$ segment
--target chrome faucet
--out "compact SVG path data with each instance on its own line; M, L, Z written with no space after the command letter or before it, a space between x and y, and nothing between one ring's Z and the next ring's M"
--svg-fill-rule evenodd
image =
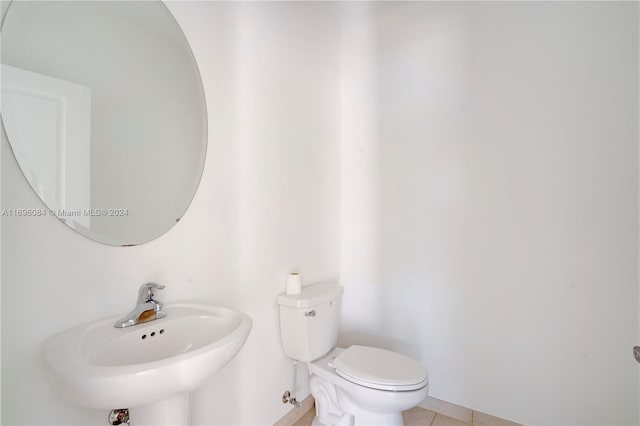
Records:
M123 328L165 317L166 316L166 312L162 310L162 304L155 299L157 292L165 288L165 286L152 283L148 283L140 286L138 297L135 308L123 318L117 321L113 326L117 328Z

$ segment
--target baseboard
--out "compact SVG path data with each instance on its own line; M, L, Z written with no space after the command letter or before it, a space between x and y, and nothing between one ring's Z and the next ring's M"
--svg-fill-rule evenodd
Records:
M472 423L473 417L473 412L471 409L454 404L429 396L425 400L418 405L418 406L447 416L467 423Z

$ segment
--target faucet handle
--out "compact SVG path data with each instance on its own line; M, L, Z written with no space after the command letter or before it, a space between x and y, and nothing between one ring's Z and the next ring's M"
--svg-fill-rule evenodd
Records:
M137 304L140 304L151 301L156 301L155 298L158 291L164 289L166 286L153 283L147 283L140 286Z

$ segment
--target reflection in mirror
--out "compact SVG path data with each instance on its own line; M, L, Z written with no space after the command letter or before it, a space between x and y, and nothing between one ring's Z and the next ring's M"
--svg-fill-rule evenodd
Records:
M206 149L206 112L200 75L193 54L178 24L160 1L14 1L8 9L2 27L2 123L13 152L26 178L47 207L70 227L89 238L111 245L135 245L155 239L171 228L181 217L193 198L201 177Z

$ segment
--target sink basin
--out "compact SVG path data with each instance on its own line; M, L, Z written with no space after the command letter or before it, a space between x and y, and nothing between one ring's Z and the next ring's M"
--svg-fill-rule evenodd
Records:
M117 316L68 330L50 338L45 342L44 357L47 375L52 386L68 400L86 407L105 409L143 406L157 403L188 392L196 388L209 377L224 367L235 355L244 344L252 327L252 320L246 315L223 307L195 304L169 304L164 306L167 317L125 328L113 328Z

